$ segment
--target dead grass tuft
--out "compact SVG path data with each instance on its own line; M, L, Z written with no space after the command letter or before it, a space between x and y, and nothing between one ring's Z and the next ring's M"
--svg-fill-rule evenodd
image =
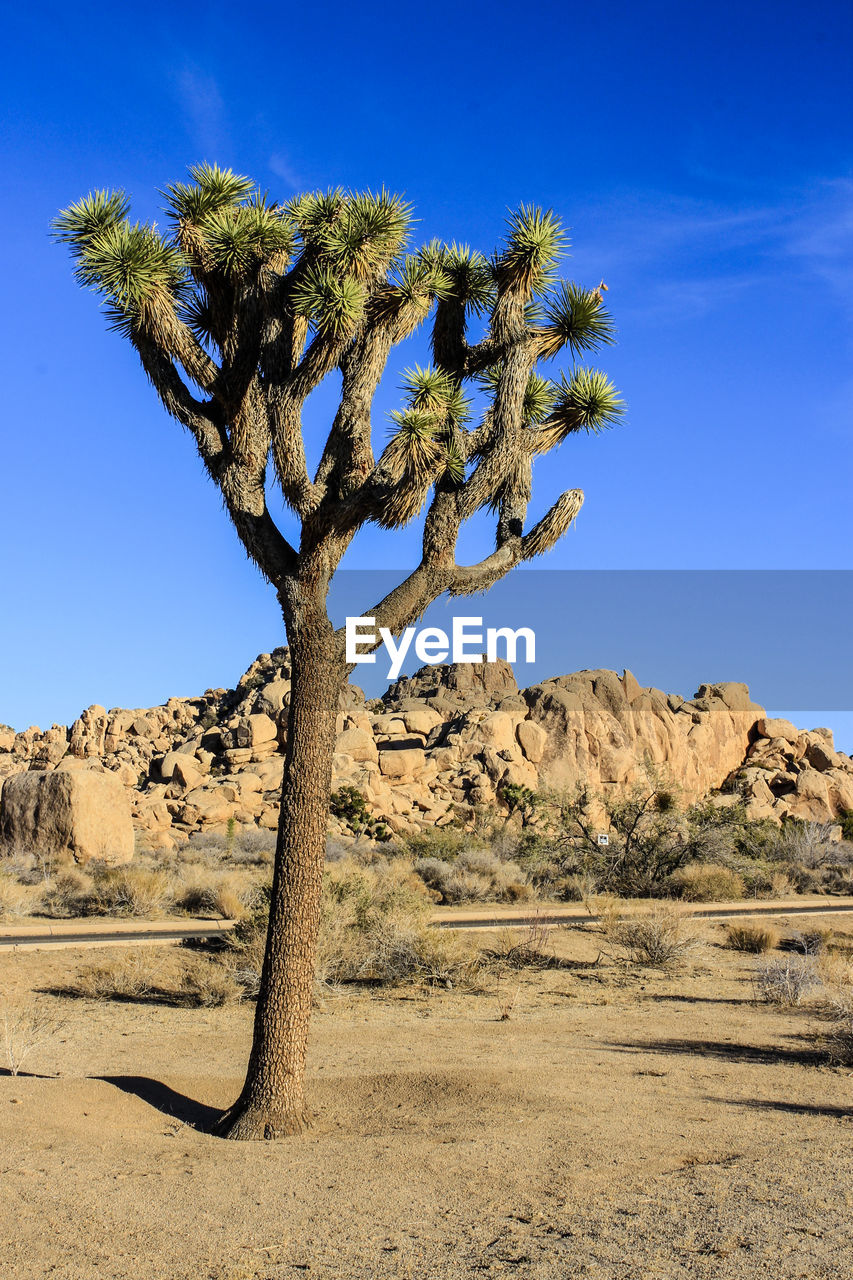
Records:
M37 909L40 902L41 894L37 886L31 886L22 882L16 877L5 872L0 872L0 918L17 917L31 914Z
M109 1000L146 1003L164 1003L178 1006L212 1008L235 1002L241 998L242 991L233 969L215 958L200 956L182 960L175 970L161 957L155 957L142 950L128 952L108 961L81 967L72 983L62 989L61 994L95 1000Z
M727 945L731 948L745 953L760 954L772 950L778 945L779 937L777 930L770 926L746 923L733 923L726 926Z
M712 863L690 863L670 874L667 886L676 896L688 901L701 902L737 901L743 898L745 893L745 885L743 877L736 871L729 867Z
M178 893L175 903L177 909L191 915L227 919L241 919L246 913L246 904L244 896L234 881L229 878L206 879L197 880Z
M29 1056L64 1029L66 1021L42 1004L24 1003L16 1006L4 1007L0 1016L0 1031L2 1035L3 1055L11 1076L17 1076Z

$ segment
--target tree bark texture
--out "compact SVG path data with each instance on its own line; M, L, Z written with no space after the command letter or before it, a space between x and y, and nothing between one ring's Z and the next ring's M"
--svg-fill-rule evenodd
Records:
M255 1015L253 1042L246 1080L240 1097L221 1120L218 1130L222 1136L238 1139L272 1139L301 1131L307 1123L304 1098L305 1058L312 1005L315 962L338 704L346 673L338 646L324 617L299 628L292 646L293 670L282 795L267 942Z

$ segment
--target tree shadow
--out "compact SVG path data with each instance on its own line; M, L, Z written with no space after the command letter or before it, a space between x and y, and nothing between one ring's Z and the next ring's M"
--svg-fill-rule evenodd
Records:
M611 1048L618 1052L635 1052L654 1053L664 1055L677 1054L719 1059L723 1061L769 1065L783 1064L796 1065L824 1065L827 1056L818 1049L770 1045L762 1046L707 1040L693 1040L674 1038L665 1040L624 1042L620 1044L611 1043Z
M23 1079L23 1078L53 1080L60 1079L61 1076L32 1072L21 1069L16 1072L7 1067L0 1067L0 1077Z
M66 999L97 999L107 1003L176 1008L198 1008L200 1003L190 995L171 989L154 986L140 993L122 992L112 992L108 995L94 996L72 984L37 988L38 993Z
M224 1113L221 1109L202 1103L183 1094L160 1081L140 1076L103 1076L94 1078L117 1087L121 1091L134 1096L171 1118L178 1120L202 1132L211 1133Z
M773 1110L796 1115L810 1115L841 1119L853 1119L853 1108L833 1105L823 1105L776 1100L716 1098L710 1096L705 1099L709 1102L741 1107L756 1110Z
M754 1000L750 997L719 997L666 993L646 993L644 999L648 1001L696 1004L703 1003L726 1005L753 1004Z

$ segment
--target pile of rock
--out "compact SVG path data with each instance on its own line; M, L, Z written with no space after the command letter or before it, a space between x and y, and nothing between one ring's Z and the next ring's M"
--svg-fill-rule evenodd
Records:
M366 702L362 690L349 685L340 699L333 785L359 788L372 815L398 835L472 816L476 806L503 807L502 792L508 786L569 788L581 783L597 791L628 786L646 777L649 762L677 784L687 801L721 790L745 795L752 815L780 820L786 815L826 821L853 807L853 762L834 748L829 730L799 731L785 721L768 720L742 683L703 685L691 701L639 685L630 672L582 671L519 690L508 663L491 664L427 667L389 687L382 699ZM197 831L221 831L236 823L275 829L280 798L291 672L287 650L260 655L233 690L214 689L195 699L171 699L163 706L139 710L88 708L72 726L19 732L0 727L0 779L4 778L0 838L19 841L26 821L38 821L50 789L74 787L95 793L96 787L80 780L82 774L101 774L123 793L132 823L145 845L168 848ZM126 857L126 836L115 835L113 857ZM331 819L331 833L347 834L345 822ZM74 854L81 860L93 846L88 837ZM65 774L62 784L47 781L54 774Z

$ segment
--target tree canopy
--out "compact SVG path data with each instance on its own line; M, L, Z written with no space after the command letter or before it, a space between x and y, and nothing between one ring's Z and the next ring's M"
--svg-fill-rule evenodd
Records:
M541 520L525 531L533 462L576 432L601 430L620 418L624 404L604 373L579 362L614 340L614 327L603 302L603 285L592 289L558 279L557 269L567 238L554 212L524 204L508 217L504 243L489 257L457 243L410 246L412 209L399 195L332 190L305 194L278 205L243 176L206 164L190 169L190 182L171 184L163 193L168 229L132 221L124 192L95 191L62 212L54 221L54 235L73 253L78 281L104 297L110 324L131 341L165 408L190 431L247 551L279 592L293 575L327 584L354 534L368 521L389 529L404 525L425 510L422 561L405 583L377 606L378 622L394 630L408 623L442 590L456 595L484 589L516 564L549 550L575 519L584 498L579 488L566 491ZM372 401L392 351L432 313L432 364L404 371L403 400L384 442L371 416ZM308 473L302 409L310 393L336 368L342 375L341 399L314 475ZM496 513L496 549L476 567L456 566L455 547L462 524L483 507ZM271 517L266 498L270 473L302 525L299 546L292 546ZM539 367L567 353L571 366L548 376ZM478 390L486 408L473 421L471 392Z

